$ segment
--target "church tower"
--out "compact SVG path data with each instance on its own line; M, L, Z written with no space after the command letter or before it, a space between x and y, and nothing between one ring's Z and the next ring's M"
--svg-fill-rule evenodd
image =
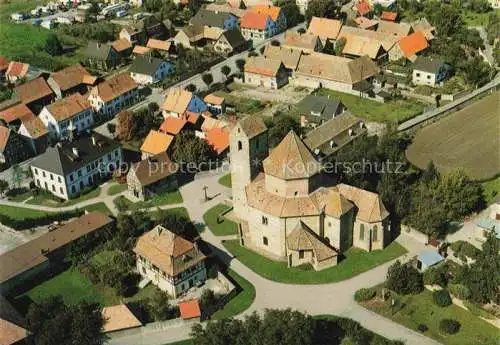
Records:
M267 157L268 153L268 145L267 128L263 121L259 117L247 116L238 122L232 130L230 137L231 182L232 184L233 204L235 215L240 218L246 219L247 215L247 201L245 187L259 174L263 159Z

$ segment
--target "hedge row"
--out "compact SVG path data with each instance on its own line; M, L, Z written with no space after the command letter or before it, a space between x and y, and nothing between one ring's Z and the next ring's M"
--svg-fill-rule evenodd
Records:
M32 218L16 219L10 217L2 214L0 214L0 223L5 225L16 230L22 230L39 226L48 225L56 221L62 221L70 219L70 218L79 217L84 214L84 211L76 209L76 210L64 212L55 212L52 214L48 214L44 216L36 217Z

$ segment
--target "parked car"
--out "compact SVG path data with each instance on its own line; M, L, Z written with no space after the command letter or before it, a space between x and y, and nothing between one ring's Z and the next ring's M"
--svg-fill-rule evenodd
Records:
M116 17L119 18L124 17L128 15L128 12L125 10L120 10L116 12Z

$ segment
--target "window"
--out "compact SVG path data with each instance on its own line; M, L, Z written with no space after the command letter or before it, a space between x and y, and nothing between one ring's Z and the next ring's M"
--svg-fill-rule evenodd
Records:
M58 182L61 183L62 181L60 176L58 176Z
M46 177L45 171L42 172L43 177Z
M56 190L55 185L52 185L52 191L55 192Z
M304 257L304 251L303 250L299 250L299 259L303 259Z
M268 238L264 236L263 239L263 243L266 247L268 244Z
M416 76L419 77L420 77L420 73L416 73Z
M73 185L71 188L71 190L73 194L76 193L76 187Z
M60 194L64 194L63 188L61 186L60 189Z
M82 176L82 172L80 169L78 172L78 177L81 177Z
M364 224L361 224L360 227L359 239L362 240L364 240Z
M262 216L262 224L267 225L268 225L268 218L264 216Z
M373 229L372 235L372 239L374 242L378 241L378 229L376 225L375 225Z
M331 222L328 222L328 227L331 227L332 223L331 225Z
M73 174L70 174L70 180L72 183L74 179Z
M242 150L242 142L240 141L238 141L238 151Z
M53 180L54 180L54 178L53 174L50 174L50 179Z
M38 171L35 167L34 169L35 175L38 175Z

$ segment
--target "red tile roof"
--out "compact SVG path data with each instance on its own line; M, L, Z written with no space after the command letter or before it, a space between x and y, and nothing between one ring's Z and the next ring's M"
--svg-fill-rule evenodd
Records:
M6 109L2 111L0 111L0 118L4 120L5 122L9 123L16 120L20 119L29 118L34 118L35 116L31 110L25 105L25 104L21 103Z
M400 48L404 55L404 56L408 58L429 47L427 40L422 32L417 32L405 37L400 40L399 43Z
M206 140L211 147L219 154L223 153L229 146L229 131L225 128L213 128L206 132Z
M6 127L0 125L0 153L3 153L7 145L8 140L10 133L10 129Z
M186 113L185 111L186 120L188 123L195 124L197 123L200 116L198 113L187 111Z
M0 71L6 71L8 67L9 63L10 62L6 59L2 57L0 57Z
M12 77L16 77L20 78L25 77L29 69L29 65L19 62L11 61L9 64L6 74Z
M273 6L264 4L260 4L254 6L250 8L250 11L260 14L269 15L273 21L277 20L281 11L280 7Z
M40 77L33 80L27 82L20 85L15 88L16 92L23 103L28 104L32 102L36 101L40 99L54 94L52 90L43 77Z
M356 10L363 16L371 12L372 10L372 9L368 1L362 0L355 5Z
M161 125L159 130L165 133L175 135L179 134L182 129L183 129L187 122L185 119L168 116Z
M396 21L398 13L397 12L393 12L383 11L381 15L380 19L388 21Z
M191 299L193 300L183 301L178 304L181 316L181 318L185 320L187 319L196 318L201 316L201 312L198 300L196 299Z
M266 26L267 19L269 18L269 15L256 13L247 10L241 19L241 22L240 27L242 28L257 29L264 30Z

